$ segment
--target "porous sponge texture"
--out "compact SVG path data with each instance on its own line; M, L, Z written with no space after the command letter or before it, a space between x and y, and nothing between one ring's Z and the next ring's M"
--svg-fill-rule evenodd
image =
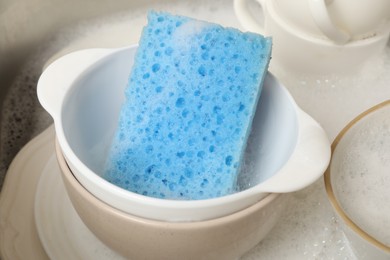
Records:
M219 25L159 12L150 12L148 16L148 25L144 27L127 88L125 89L126 101L121 110L119 122L106 165L105 178L111 182L125 189L148 196L171 199L204 199L218 197L235 192L237 176L261 90L262 82L268 67L271 53L271 39L253 33L244 33L232 28L224 28Z

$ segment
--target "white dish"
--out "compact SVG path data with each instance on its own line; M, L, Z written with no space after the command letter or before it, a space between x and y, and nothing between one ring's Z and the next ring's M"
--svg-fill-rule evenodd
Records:
M310 74L319 76L329 74L351 74L358 73L366 61L381 55L389 39L390 31L389 21L384 22L364 38L356 38L344 33L331 25L334 17L329 17L324 1L278 1L274 0L268 1L256 1L262 4L258 12L247 4L254 1L235 0L235 4L237 16L245 29L273 37L273 66L292 71L296 74ZM287 17L295 12L299 18L298 24ZM351 10L356 10L357 3ZM343 23L342 30L347 25ZM343 2L339 0L334 2ZM358 2L362 4L363 0ZM333 5L331 9L335 10Z
M72 259L91 259L100 260L109 259L118 260L123 258L105 245L86 227L74 209L68 197L62 182L60 171L56 160L56 156L53 153L48 160L46 165L43 170L37 188L35 199L35 222L40 239L46 252L51 259L63 260Z
M102 178L104 165L113 135L118 124L117 120L124 98L124 92L137 48L134 44L133 46L117 49L86 49L65 55L48 66L39 79L37 92L40 103L53 116L58 141L67 163L77 179L89 192L109 205L132 215L152 219L166 221L197 221L222 217L250 206L263 198L270 192L283 193L296 191L305 188L321 177L327 166L330 158L330 144L325 132L317 122L302 110L298 106L286 88L269 72L265 77L262 92L252 126L252 133L248 141L248 148L251 148L251 161L255 162L251 173L244 177L251 186L238 192L217 198L198 200L171 200L148 197L121 188Z
M17 155L12 162L7 172L6 178L0 195L0 259L29 259L33 260L37 259L42 260L49 259L40 242L35 225L34 220L33 212L36 187L40 177L42 170L45 166L48 158L53 154L54 144L52 141L54 138L54 127L50 127L27 144Z

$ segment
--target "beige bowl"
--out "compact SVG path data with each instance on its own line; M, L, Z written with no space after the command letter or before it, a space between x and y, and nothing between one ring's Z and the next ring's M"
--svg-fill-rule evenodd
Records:
M86 190L76 179L67 165L57 141L56 144L56 153L67 192L74 207L85 225L105 244L117 252L130 259L237 259L261 241L270 231L277 222L286 204L288 195L276 194L271 194L249 207L230 215L210 220L194 222L167 222L152 220L131 215L118 210L99 200Z
M390 236L389 231L390 227L389 186L390 177L389 173L390 157L390 99L375 106L359 115L353 120L341 131L332 144L332 158L324 177L327 194L337 216L355 254L358 259L390 259Z

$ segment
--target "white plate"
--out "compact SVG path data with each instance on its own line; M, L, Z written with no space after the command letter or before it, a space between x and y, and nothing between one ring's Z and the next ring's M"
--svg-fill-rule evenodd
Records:
M5 260L10 259L35 259L44 260L48 258L40 242L35 226L33 212L33 208L37 182L39 181L40 175L47 162L47 158L53 154L54 146L53 142L54 138L54 128L50 127L27 144L18 154L14 159L9 167L0 197L0 258Z
M51 259L81 259L93 259L97 260L102 259L123 259L123 258L103 244L84 224L75 211L68 197L61 178L61 174L54 153L48 160L46 165L42 172L37 188L35 199L35 221L39 237L48 255Z
M0 258L5 260L22 259L40 260L51 259L59 260L64 259L123 259L103 244L88 230L74 210L64 188L54 153L54 127L49 127L25 146L14 159L8 170L6 180L0 196Z

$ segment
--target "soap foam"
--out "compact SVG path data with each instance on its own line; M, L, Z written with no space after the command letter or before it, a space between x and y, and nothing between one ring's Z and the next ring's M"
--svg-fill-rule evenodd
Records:
M351 128L350 132L347 132L335 152L336 159L332 166L332 171L334 171L334 180L331 181L335 187L335 192L336 196L346 213L357 225L383 243L390 246L390 177L390 107L385 107L371 114Z

